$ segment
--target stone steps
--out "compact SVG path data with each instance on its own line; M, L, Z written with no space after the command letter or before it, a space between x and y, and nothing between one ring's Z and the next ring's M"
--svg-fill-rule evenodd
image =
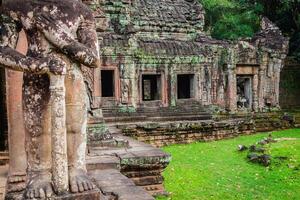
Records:
M121 169L120 164L120 159L117 157L113 155L103 155L99 156L87 156L86 162L86 166L88 171L95 170L99 170L112 169L119 170Z
M150 121L157 122L166 121L170 121L185 120L183 121L192 120L208 120L212 118L212 116L207 109L195 101L190 101L184 102L173 107L139 107L133 112L120 112L120 109L117 107L103 108L103 113L104 119L106 123L114 123L135 122Z
M157 122L168 121L178 121L176 120L182 121L189 120L187 121L194 120L207 120L212 119L212 116L209 114L205 114L197 115L192 114L188 115L182 115L164 116L154 116L150 117L140 116L132 117L134 116L128 116L110 117L106 117L105 120L106 123L123 122L132 122L151 121Z
M150 194L146 193L144 189L140 186L136 186L132 180L121 174L119 170L113 169L106 169L102 170L90 170L89 173L90 177L94 180L95 184L100 188L102 192L107 198L108 199L115 200L154 200L154 199Z
M163 186L162 172L168 164L170 160L170 155L152 146L121 135L114 134L114 139L128 141L128 147L117 148L89 147L89 153L87 157L87 168L89 172L96 173L94 176L99 176L98 185L103 192L107 194L117 194L123 197L120 199L133 199L137 200L152 199L151 195L165 195L166 193ZM117 177L123 176L122 181L125 177L132 182L135 186L125 184L126 187L114 187L114 184L104 180L116 179L117 183L119 178L107 178L103 179L99 174L104 173L105 169L107 174L111 174L109 170L116 170L111 172L114 175L118 171ZM111 199L119 199L112 195ZM144 194L141 196L143 190ZM112 128L116 129L118 128L114 127Z
M119 107L114 107L104 108L102 109L104 118L109 120L113 118L128 117L134 118L132 119L134 120L138 120L138 118L145 119L143 118L156 117L170 117L177 116L206 115L210 115L210 114L206 108L201 105L197 102L191 101L187 101L189 102L182 103L176 106L172 107L139 107L134 111L136 112L122 112ZM116 119L114 120L118 120L120 119Z
M144 113L159 112L163 113L172 112L190 112L194 111L201 112L205 112L206 110L202 107L190 107L186 108L182 107L150 107L148 108L138 108L133 112L131 113ZM124 111L124 112L121 111L117 108L103 108L103 113L107 114L112 113L128 113Z

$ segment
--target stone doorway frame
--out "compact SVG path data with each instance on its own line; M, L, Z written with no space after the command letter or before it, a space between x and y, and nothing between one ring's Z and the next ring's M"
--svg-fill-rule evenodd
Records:
M115 104L112 106L118 105L120 101L120 80L119 71L118 67L114 66L104 66L100 68L99 87L99 92L101 99L101 107L108 107L113 105L111 104ZM102 70L109 70L113 71L114 85L114 96L112 97L102 97L102 78L101 76Z
M241 79L246 79L244 80L248 79L250 88L250 92L248 100L249 100L248 104L249 103L248 107L244 107L244 109L248 110L252 110L253 108L253 77L251 74L250 76L244 75L237 75L236 81L237 87L236 85L237 89L237 94L238 92L238 80ZM237 105L238 103L238 97L237 99ZM246 95L245 97L247 97Z
M165 107L169 104L167 104L168 100L167 86L167 82L165 72L163 71L141 71L138 77L138 95L139 105L147 107L148 106L156 106ZM160 75L161 84L160 88L161 96L160 100L147 101L143 101L143 86L142 82L143 78L142 79L143 75Z
M260 65L243 64L239 64L235 66L237 67L236 68L235 72L236 76L236 83L237 81L237 76L253 77L252 78L252 84L251 82L252 88L252 96L251 111L255 111L258 110L258 96L259 90L258 86L259 78L259 69ZM235 87L235 94L237 94L237 87ZM237 104L237 95L235 99L235 104ZM236 107L237 109L237 106Z
M190 101L199 101L198 98L199 89L197 85L197 80L198 72L192 71L182 71L180 72L176 72L175 79L176 80L174 86L173 85L175 92L174 96L175 94L176 102L178 103L182 103ZM178 96L177 92L178 90L178 75L193 75L193 84L190 86L193 88L193 92L191 94L191 98L183 99L179 99Z
M176 87L175 85L176 91L176 98L177 102L179 99L179 101L184 100L182 101L187 100L195 100L196 98L196 79L195 81L196 74L194 73L189 72L187 73L176 73ZM190 80L189 79L190 83L190 98L179 98L178 95L178 76L181 75L187 75L192 77L192 81Z

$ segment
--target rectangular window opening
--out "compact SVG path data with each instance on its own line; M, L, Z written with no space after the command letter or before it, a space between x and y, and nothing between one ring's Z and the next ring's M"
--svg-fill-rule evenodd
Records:
M102 97L114 97L115 93L114 88L114 70L101 70L101 85Z
M148 101L161 100L161 76L160 74L157 74L153 75L142 75L142 100L144 101Z
M177 75L177 98L180 99L188 99L193 98L194 94L194 74L181 74Z

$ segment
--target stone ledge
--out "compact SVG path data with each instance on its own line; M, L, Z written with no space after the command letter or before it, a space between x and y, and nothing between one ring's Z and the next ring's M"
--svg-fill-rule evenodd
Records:
M108 169L104 170L93 170L89 172L89 174L92 178L96 184L106 196L111 196L111 198L115 198L119 200L154 200L154 198L149 194L141 187L135 185L132 180L121 174L118 170L112 169Z

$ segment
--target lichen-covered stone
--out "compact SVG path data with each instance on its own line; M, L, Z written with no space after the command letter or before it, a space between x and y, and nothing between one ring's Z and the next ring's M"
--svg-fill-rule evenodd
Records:
M93 16L90 10L81 2L68 0L61 1L51 0L46 2L42 1L27 1L12 0L8 1L2 1L1 14L6 14L15 20L27 34L28 44L28 50L27 55L22 55L8 44L10 38L8 32L1 32L1 38L2 42L0 46L0 65L10 69L24 72L23 97L25 130L26 134L27 167L28 179L24 197L28 199L41 198L49 198L53 195L52 186L56 195L64 194L69 191L74 193L92 190L94 186L86 173L85 159L86 149L87 109L89 102L87 102L87 93L83 73L90 70L82 70L88 67L93 68L100 66L98 40ZM89 73L91 79L93 74Z

